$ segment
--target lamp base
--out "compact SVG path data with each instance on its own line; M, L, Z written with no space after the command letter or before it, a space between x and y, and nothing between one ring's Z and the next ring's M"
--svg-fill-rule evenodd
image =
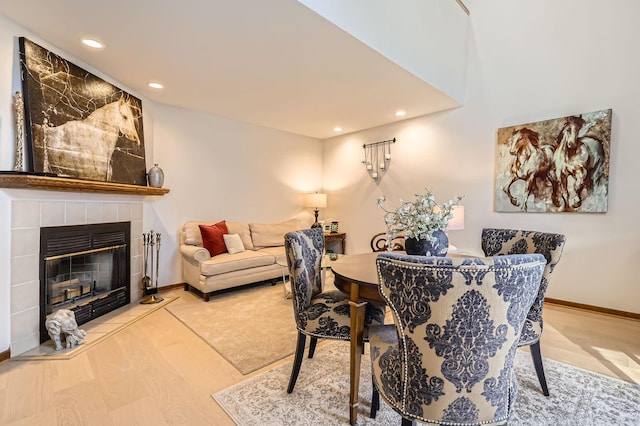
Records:
M314 211L315 219L314 217L314 222L311 226L311 228L318 228L323 226L318 222L318 219L319 209L316 208Z

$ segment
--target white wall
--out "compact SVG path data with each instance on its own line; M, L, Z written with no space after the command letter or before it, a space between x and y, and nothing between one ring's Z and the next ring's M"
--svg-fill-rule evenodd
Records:
M152 203L155 220L153 230L162 234L160 285L182 283L178 238L179 228L187 221L216 221L279 222L300 215L308 220L311 211L302 209L302 194L320 189L322 170L322 144L319 140L243 123L224 118L167 106L156 106L155 111L154 144L154 162L158 163L165 173L165 186L171 190L169 194L155 199Z
M640 14L640 3L629 1L603 2L592 0L517 2L493 0L472 3L466 101L462 108L331 139L325 142L325 183L332 205L327 213L340 220L341 229L348 232L347 252L367 251L371 235L385 230L382 211L376 208L376 198L385 193L390 206L401 197L408 198L427 187L434 191L439 200L445 201L458 194L465 194L465 231L450 232L450 240L460 249L480 254L480 232L486 226L519 228L564 233L568 238L562 258L554 274L547 297L632 312L640 313L640 280L635 270L640 254L640 227L634 223L640 204L638 159L640 152L637 136L640 132L640 87L637 83L640 67L636 44L640 32L634 18ZM567 213L495 213L493 206L493 192L496 134L497 128L609 108L613 109L609 195L609 208L607 214ZM360 163L362 143L393 138L399 140L392 147L393 160L387 173L378 184L371 180Z
M467 43L466 37L469 20L467 15L455 0L390 1L386 0L298 0L302 3L408 71L459 102L463 102L465 90L465 78Z

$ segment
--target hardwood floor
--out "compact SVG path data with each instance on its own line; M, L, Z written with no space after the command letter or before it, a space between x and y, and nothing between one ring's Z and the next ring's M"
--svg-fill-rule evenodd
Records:
M0 365L0 425L234 425L210 395L291 359L286 359L244 377L229 363L164 309L160 309L69 360L51 361L6 361ZM547 304L545 308L545 330L542 341L542 356L640 384L640 321L599 314ZM168 297L179 297L174 303L203 303L201 299L179 289L161 293ZM548 383L552 393L554 383Z

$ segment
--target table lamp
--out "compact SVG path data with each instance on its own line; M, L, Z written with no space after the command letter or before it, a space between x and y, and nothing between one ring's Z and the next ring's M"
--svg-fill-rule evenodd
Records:
M318 221L319 208L326 208L327 204L327 195L322 193L318 193L314 193L306 194L304 204L305 207L310 207L314 208L315 220L311 228L321 227L322 226Z
M450 220L445 230L448 235L448 231L455 230L464 230L464 206L459 205L457 206L453 206L452 212L453 216ZM451 244L449 244L449 248L448 252L456 252L457 248Z

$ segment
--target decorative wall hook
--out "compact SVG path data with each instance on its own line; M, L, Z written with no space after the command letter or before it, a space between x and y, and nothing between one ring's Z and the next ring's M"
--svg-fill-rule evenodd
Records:
M393 138L394 139L365 144L363 145L364 153L364 157L361 162L364 164L367 171L373 180L377 180L381 177L382 173L388 169L391 158L391 144L395 143L397 139Z

